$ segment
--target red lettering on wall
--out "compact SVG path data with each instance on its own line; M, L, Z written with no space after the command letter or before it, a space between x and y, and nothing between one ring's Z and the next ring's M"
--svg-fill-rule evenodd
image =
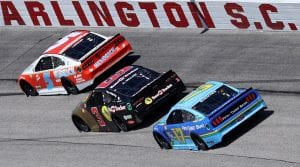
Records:
M72 3L77 13L77 15L78 15L83 26L88 26L90 25L88 20L79 2L80 1L72 1Z
M189 26L189 24L185 15L181 6L178 4L174 2L166 2L163 6L167 16L169 19L170 23L176 27L185 27ZM176 19L174 15L173 10L175 10L179 18L179 20L176 20Z
M157 9L156 4L153 2L139 2L139 5L141 9L145 9L148 15L153 26L154 27L160 27L160 26L156 17L155 12L154 14L154 9Z
M72 20L67 20L65 19L63 14L61 10L57 1L51 1L51 4L60 24L60 25L65 26L74 26L74 21Z
M277 13L278 11L276 7L270 4L263 4L259 6L260 11L265 21L266 25L270 28L274 30L282 30L284 29L284 25L283 22L280 21L274 22L273 23L268 13L268 11L272 12Z
M38 17L41 17L43 20L46 26L50 26L52 25L48 15L45 11L45 9L42 3L35 1L26 1L24 2L25 4L27 9L33 23L33 25L40 25L40 23L38 19Z
M11 1L2 1L1 3L0 1L3 17L5 26L6 25L12 25L12 23L10 23L14 20L17 21L19 25L25 25L25 22L24 21L17 10L14 5Z
M250 24L247 18L247 17L240 13L240 12L244 12L243 7L235 3L226 3L224 7L228 15L234 18L237 18L234 20L230 20L233 25L240 29L245 29L249 28ZM236 11L238 12L235 12Z
M101 8L101 9L96 5L94 1L87 1L89 7L91 12L92 12L93 15L98 26L103 26L103 24L101 18L106 22L108 26L115 26L115 24L109 11L105 2L103 1L99 1Z
M201 18L205 24L209 28L215 28L214 22L213 21L209 13L205 3L204 2L200 2L199 4L203 13L199 10L194 2L187 2L188 4L188 6L194 19L197 26L197 27L201 28L203 27L202 25Z
M137 27L140 23L136 14L134 13L125 13L124 9L125 9L133 11L134 9L132 5L126 2L117 2L115 5L115 7L119 16L120 19L123 24L129 27Z

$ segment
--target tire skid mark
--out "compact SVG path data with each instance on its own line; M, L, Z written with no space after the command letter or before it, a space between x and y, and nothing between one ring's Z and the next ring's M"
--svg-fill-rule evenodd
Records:
M255 159L269 161L273 161L287 163L295 165L300 165L300 162L291 161L279 159L268 158L260 157L251 156L239 155L228 154L216 153L208 153L206 154L217 155L222 156L235 157L240 158Z
M47 39L52 37L54 34L50 34L50 35L43 38L42 38L38 41L31 47L26 51L15 59L6 65L2 68L1 67L0 71L2 71L12 64L14 63L25 55L32 49L35 47L41 42Z
M0 139L0 143L13 142L37 142L44 146L49 145L79 145L98 146L106 146L119 147L138 148L152 149L155 150L160 148L156 147L150 147L135 145L118 144L100 143L85 143L62 141L51 141L35 139L16 139L2 138L4 139ZM242 158L251 159L268 161L272 161L290 164L295 165L300 165L300 162L291 161L280 159L276 159L260 157L251 156L237 155L230 154L214 153L209 153L201 151L194 151L200 154L205 154L217 156L222 156L231 157ZM37 143L33 143L31 144L25 144L28 145L37 145ZM24 145L24 143L20 144L23 145Z
M78 142L60 141L51 141L35 139L2 139L1 138L0 143L15 142L36 142L41 143L41 145L59 145L57 144L63 145L67 144L68 145L84 145L101 146L105 146L122 147L139 148L153 149L157 147L150 147L134 145L119 144L105 143L88 143ZM31 143L33 144L26 144L29 145L38 145L35 143ZM20 144L23 145L24 145L24 143ZM47 144L42 144L44 143L46 143Z

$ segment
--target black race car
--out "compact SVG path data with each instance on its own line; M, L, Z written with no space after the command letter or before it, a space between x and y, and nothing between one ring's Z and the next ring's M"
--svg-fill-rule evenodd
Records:
M159 112L159 110L154 110L161 104L175 95L182 92L185 88L183 83L176 73L171 70L165 73L161 74L152 70L139 66L127 66L120 70L98 85L87 98L74 109L72 113L72 119L74 124L78 130L86 132L91 131L95 132L112 131L127 131L132 127L142 122L147 116L153 112Z

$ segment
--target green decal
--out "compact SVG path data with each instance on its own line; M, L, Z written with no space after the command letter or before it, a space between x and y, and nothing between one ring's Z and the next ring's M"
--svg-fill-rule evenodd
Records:
M130 111L132 110L132 105L129 103L127 103L126 106L127 110Z

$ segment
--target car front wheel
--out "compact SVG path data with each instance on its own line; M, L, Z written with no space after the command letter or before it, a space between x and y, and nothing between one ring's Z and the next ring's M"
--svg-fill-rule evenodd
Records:
M90 128L88 126L83 120L76 116L73 116L72 118L73 122L77 129L81 132L89 132L90 130Z
M37 96L38 94L37 90L28 83L25 81L21 81L21 87L24 92L27 96Z

